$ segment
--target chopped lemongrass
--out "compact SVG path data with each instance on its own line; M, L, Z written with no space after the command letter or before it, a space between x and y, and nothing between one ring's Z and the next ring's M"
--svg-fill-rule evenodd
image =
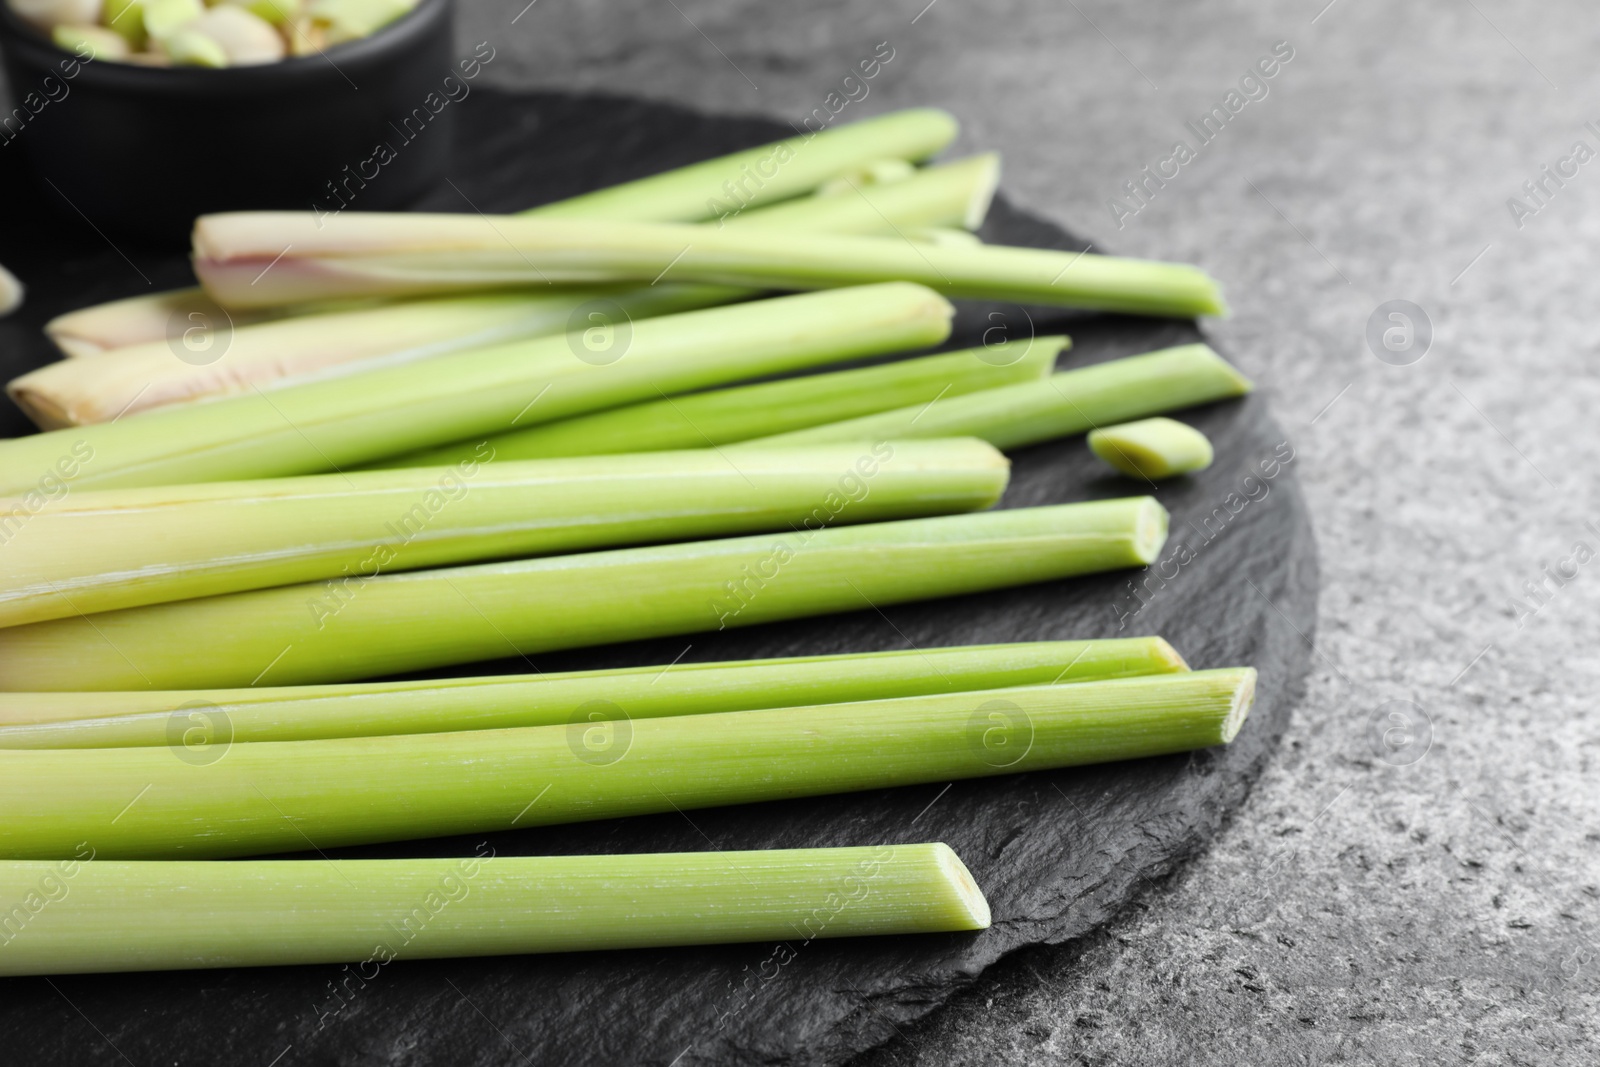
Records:
M599 707L620 709L631 720L1024 686L1068 683L1188 671L1185 661L1160 637L1025 643L702 664L697 663L552 674L399 682L220 690L0 693L0 748L87 748L183 745L196 757L234 743L562 725Z
M1212 445L1203 433L1185 424L1171 419L1158 417L1094 429L1088 435L1088 444L1095 455L1122 473L1147 480L1161 479L1210 467L1214 457Z
M1243 395L1254 387L1248 380L1205 344L1191 344L1059 372L1041 381L1001 387L954 398L752 440L746 446L814 444L827 441L896 439L949 436L976 436L1006 450L1083 432L1104 425Z
M907 405L919 405L1022 381L1036 381L1051 371L1057 354L1070 342L1064 337L1049 337L1003 346L988 346L869 367L704 392L611 409L489 438L496 460L545 458L715 446ZM481 452L481 442L468 442L382 461L384 467L446 464L470 459Z
M126 59L130 51L128 41L121 35L108 28L95 25L78 25L64 24L54 26L51 31L51 40L60 48L90 60L114 61Z
M803 290L895 280L920 282L949 296L1181 317L1224 313L1217 283L1196 266L1061 251L979 244L971 247L909 242L900 237L837 236L768 229L477 215L350 213L318 220L305 212L236 212L200 216L193 234L194 271L209 295L225 306L260 307L329 297L396 296L538 284L663 280Z
M163 748L0 751L0 856L23 859L67 858L86 840L103 859L220 857L349 845L491 831L936 782L1156 756L1227 744L1237 733L1253 703L1256 673L1248 667L1047 686L987 690L862 702L636 720L601 709L566 726L235 745L188 761Z
M124 318L110 304L54 320L50 327L59 345L76 344L75 336L104 336L106 316L117 328L122 347L44 366L12 381L6 391L42 429L102 422L152 408L246 391L253 387L368 368L378 362L400 362L588 326L588 313L647 317L744 299L755 292L720 286L665 285L566 287L559 291L446 297L375 305L252 323L247 313L228 314L197 289L188 303L169 293L142 303L122 301ZM783 227L842 232L922 232L922 227L954 225L983 216L992 195L997 164L992 156L925 168L908 180L846 198L808 198L735 216L726 224L747 227ZM144 331L156 334L141 344L126 343Z
M467 858L351 860L259 860L222 863L100 860L92 843L74 857L48 862L0 862L0 893L6 901L32 900L44 885L49 907L23 910L24 920L0 929L0 976L344 963L376 968L395 960L563 952L983 930L990 923L990 906L958 856L944 844L901 844L843 848L573 856L499 856L487 843Z
M957 129L954 118L942 110L919 107L805 134L535 208L526 214L555 218L601 218L636 221L698 221L728 216L753 207L807 194L829 181L882 159L921 161L937 153L954 139Z
M1142 497L838 527L834 517L871 494L875 464L892 456L893 444L863 445L860 462L797 531L655 546L369 577L359 573L335 580L128 609L0 629L0 689L19 691L224 687L345 681L498 657L727 628L969 593L1145 565L1154 559L1167 538L1167 512L1150 497Z
M21 282L8 270L0 264L0 317L8 315L20 307L23 301L25 291Z
M321 473L425 448L664 395L938 343L948 335L951 308L942 298L920 286L898 283L766 300L623 323L592 346L577 334L532 339L453 355L446 374L424 360L233 397L149 412L105 424L56 430L0 443L0 495L27 495L72 461L72 489L111 488Z
M0 582L0 627L267 587L460 563L797 528L831 497L864 480L855 466L865 450L857 444L837 444L796 449L762 449L731 460L710 450L509 462L486 466L472 457L450 466L75 493L32 516L7 538ZM971 438L901 443L888 458L874 458L869 491L837 516L843 524L975 510L993 505L1007 486L1008 461L990 445Z

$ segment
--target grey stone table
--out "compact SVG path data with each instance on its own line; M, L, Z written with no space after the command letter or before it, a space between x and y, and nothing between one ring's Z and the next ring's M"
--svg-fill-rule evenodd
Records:
M1600 559L1579 564L1574 542L1600 550L1599 423L1600 161L1578 162L1576 141L1600 154L1600 21L1577 1L1518 7L1503 0L1110 3L1106 0L904 0L822 3L464 0L462 37L498 48L486 75L503 85L642 94L721 112L799 117L822 105L855 63L887 41L894 57L851 109L862 115L919 103L946 107L963 120L962 149L1000 149L1012 198L1124 253L1197 261L1227 283L1234 315L1212 329L1265 390L1303 458L1299 471L1319 528L1324 582L1314 678L1279 758L1210 852L1086 943L1012 959L920 1026L865 1057L867 1063L1589 1063L1600 1013L1600 716ZM1431 343L1380 313L1376 357L1365 336L1375 311L1391 299L1419 304L1431 324ZM1179 139L1199 151L1138 203L1122 187L1171 157ZM1280 41L1293 57L1226 107L1245 73ZM1202 145L1192 129L1215 105L1225 108Z
M1600 617L1600 502L1596 498L1600 255L1600 22L1577 0L1518 7L1507 0L1178 2L1122 5L1103 0L898 0L775 5L754 0L463 0L461 38L497 49L484 77L506 86L641 94L732 114L806 115L885 41L894 56L850 110L861 116L912 104L942 105L963 120L962 149L1000 149L1012 198L1122 253L1195 261L1227 282L1234 314L1211 329L1267 393L1301 456L1296 466L1318 522L1324 581L1312 683L1278 759L1209 852L1087 942L1009 959L940 1011L863 1058L865 1064L1044 1063L1592 1063L1600 1010L1600 717ZM1284 56L1271 79L1239 83L1277 45ZM1132 200L1123 185L1164 167L1171 177ZM1412 334L1382 304L1412 301ZM1193 127L1219 106L1203 143ZM1194 158L1166 164L1181 139Z

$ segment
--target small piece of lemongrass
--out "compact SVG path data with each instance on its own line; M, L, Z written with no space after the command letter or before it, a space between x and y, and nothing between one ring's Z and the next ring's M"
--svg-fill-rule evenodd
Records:
M182 27L200 17L206 10L200 0L147 0L143 7L143 19L145 30L151 38L162 41Z
M306 56L320 54L329 43L323 27L305 14L295 16L290 22L285 24L285 33L288 39L290 54L294 56Z
M21 282L8 270L0 264L0 318L16 310L22 304L25 290Z
M80 25L93 24L99 22L102 0L7 0L9 7L20 17L36 27L48 31L59 25Z
M56 25L51 32L51 38L58 47L82 57L97 60L123 60L130 54L130 48L126 38L111 30L97 25Z
M161 41L162 48L174 65L222 68L229 66L229 58L223 46L211 37L197 29L186 27L174 31Z
M229 65L253 65L276 62L284 58L286 49L283 38L269 22L245 9L228 3L223 3L210 9L184 29L205 35L217 43L225 53Z
M1155 480L1204 469L1211 465L1214 455L1211 443L1200 431L1170 418L1156 417L1095 429L1088 434L1088 444L1096 456L1121 472L1133 477Z
M143 16L146 0L105 0L100 19L101 24L124 38L131 49L141 49L148 39Z
M298 0L238 0L239 6L274 26L287 26L302 13L302 3Z

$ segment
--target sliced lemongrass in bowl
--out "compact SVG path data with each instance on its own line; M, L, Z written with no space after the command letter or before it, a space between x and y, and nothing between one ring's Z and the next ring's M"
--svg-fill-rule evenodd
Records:
M1170 418L1157 417L1098 428L1088 433L1088 445L1098 458L1127 476L1148 480L1157 480L1204 469L1210 466L1214 458L1213 446L1202 432Z

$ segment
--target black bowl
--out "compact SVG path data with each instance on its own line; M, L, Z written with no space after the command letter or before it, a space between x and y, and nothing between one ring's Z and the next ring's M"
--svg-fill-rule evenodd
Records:
M79 61L20 19L0 0L0 46L13 96L13 111L0 117L0 151L23 151L40 190L69 217L85 220L106 234L154 244L183 244L196 214L237 209L382 210L405 207L442 179L451 145L452 98L468 91L462 80L479 68L454 63L452 40L453 0L422 0L414 11L365 39L340 46L325 55L293 58L272 64L225 69L153 68L121 63Z

